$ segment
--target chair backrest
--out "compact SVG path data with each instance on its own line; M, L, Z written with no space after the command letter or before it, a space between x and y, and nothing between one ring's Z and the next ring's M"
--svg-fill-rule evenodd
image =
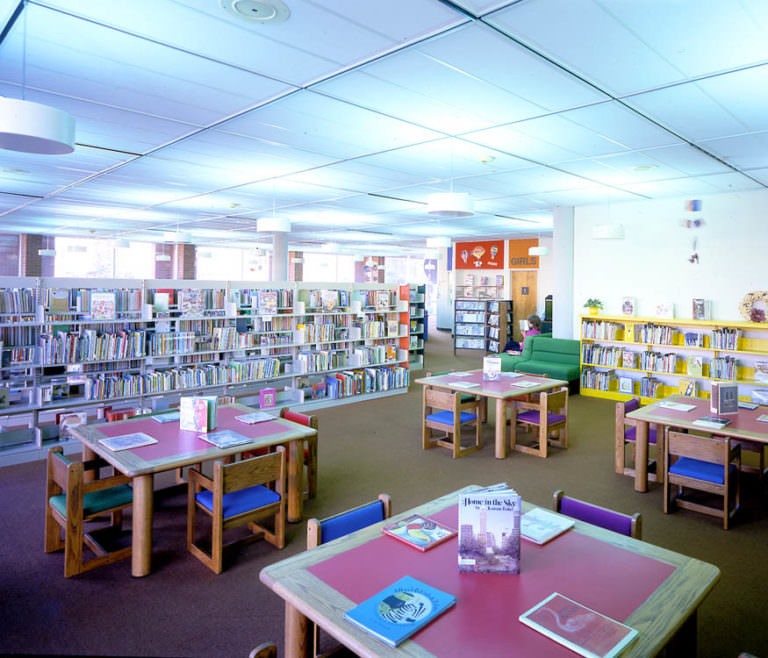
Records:
M310 519L307 526L307 548L313 548L319 545L341 537L388 518L391 513L391 503L390 496L386 494L380 494L376 500L364 504L322 520Z
M693 458L698 460L716 464L724 465L730 461L728 447L729 443L728 439L683 433L670 430L667 435L667 443L669 455Z
M547 411L555 411L567 408L568 396L568 387L563 387L554 393L541 393L542 406L544 406L543 401L546 400L546 407Z
M424 390L424 398L425 406L434 409L453 410L457 408L457 394L443 390L426 387Z
M63 453L61 447L52 448L48 453L47 460L48 478L47 499L54 495L58 495L67 491L68 485L70 466L74 476L79 471L82 479L82 464L77 462L73 462L66 457Z
M641 539L642 531L642 516L638 513L627 515L622 513L566 496L562 490L556 490L553 497L553 509L558 512L571 517L623 535Z
M252 486L276 482L276 490L282 497L284 492L285 470L285 448L278 445L275 452L240 461L224 464L220 459L214 462L213 473L214 489L221 489L222 494L232 493Z
M280 417L286 420L300 424L314 429L318 429L318 421L317 416L304 414L293 411L287 408L281 408L280 413Z

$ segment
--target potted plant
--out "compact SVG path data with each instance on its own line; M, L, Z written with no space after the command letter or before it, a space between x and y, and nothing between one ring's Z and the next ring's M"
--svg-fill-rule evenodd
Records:
M584 307L589 308L590 314L597 315L598 311L603 308L603 304L599 299L595 298L590 298L585 302Z

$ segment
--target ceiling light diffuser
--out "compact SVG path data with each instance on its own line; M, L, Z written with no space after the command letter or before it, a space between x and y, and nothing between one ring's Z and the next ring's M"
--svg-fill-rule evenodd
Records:
M58 155L72 153L74 149L75 129L75 119L67 113L46 105L24 100L0 97L0 148L27 153Z
M466 217L474 214L473 207L473 202L471 196L466 193L451 193L436 193L428 196L427 209L428 214L441 217Z
M265 217L257 219L257 231L262 232L291 232L291 222L286 219L275 217Z
M439 236L434 237L428 237L426 240L426 246L430 248L446 248L451 246L452 242L451 238L447 237Z

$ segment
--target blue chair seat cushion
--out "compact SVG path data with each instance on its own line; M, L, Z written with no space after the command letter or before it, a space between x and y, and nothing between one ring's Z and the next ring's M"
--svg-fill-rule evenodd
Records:
M426 420L446 425L453 425L454 419L454 412L447 410L431 414L426 417ZM477 418L477 414L462 411L459 415L460 422L461 424L471 422Z
M85 518L101 512L131 504L133 491L129 485L120 485L106 489L87 493L83 496L83 512ZM49 501L52 507L62 516L66 517L66 494L60 494L51 497Z
M250 487L224 494L223 499L223 518L227 519L280 501L280 494L262 485L255 485ZM213 491L204 490L195 495L197 502L213 514Z
M378 500L371 503L327 519L321 523L321 543L325 543L346 535L373 524L384 520L384 507L381 501Z
M724 479L725 471L722 465L686 457L681 457L669 468L669 472L678 475L719 484L724 484ZM730 464L732 474L735 470L735 464Z
M517 421L533 424L539 424L540 420L540 413L536 410L530 410L517 414ZM566 416L560 414L548 413L547 418L547 425L554 425L566 422Z
M636 428L637 427L633 426L625 430L625 441L634 442L636 441ZM651 428L648 432L648 444L657 444L657 430Z

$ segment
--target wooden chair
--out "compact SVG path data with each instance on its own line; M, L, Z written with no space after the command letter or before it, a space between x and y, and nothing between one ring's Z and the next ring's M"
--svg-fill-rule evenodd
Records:
M469 394L461 394L461 405L465 405L470 409L474 407L473 402L476 401L480 403L480 419L482 423L487 423L487 414L488 398L485 396L476 396ZM446 371L437 373L433 373L429 371L425 372L425 377L439 376L455 372L455 370Z
M214 572L219 574L222 570L224 548L233 544L249 542L262 537L278 548L283 548L285 544L286 507L285 498L285 474L286 468L285 449L279 445L276 452L246 460L225 464L220 459L213 463L213 478L207 478L197 469L190 469L188 487L187 549ZM211 553L207 553L195 544L195 520L197 508L211 516ZM247 524L252 533L244 539L224 545L223 531ZM257 522L269 517L274 517L272 530Z
M563 490L556 490L553 496L553 510L565 515L620 534L642 540L642 517L640 513L629 515L566 496Z
M254 648L249 654L249 658L277 658L277 649L275 644L271 642L266 642Z
M306 470L306 487L305 496L309 498L314 498L317 494L318 470L318 438L317 435L304 440L303 457L304 463ZM308 415L296 412L283 407L280 411L280 417L286 420L293 422L318 430L318 418L314 415Z
M640 399L635 397L625 402L617 402L615 414L615 435L616 471L628 476L635 477L636 436L638 421L626 417L627 413L634 411L640 407ZM649 459L648 470L648 480L661 482L663 478L663 470L661 466L664 450L664 434L656 424L650 424L648 431L648 446L655 446L656 460ZM626 465L626 445L631 445L632 462L630 467Z
M132 505L132 491L129 478L120 474L105 478L86 481L84 474L98 470L105 462L99 459L83 462L74 462L65 457L61 447L54 447L47 453L46 509L45 520L45 552L52 552L64 549L65 559L65 577L70 577L131 556L131 546L109 551L95 539L93 534L85 531L85 523L110 513L110 528L118 531L122 524L122 510ZM97 557L84 559L83 548L85 544Z
M326 518L321 520L314 518L308 520L307 527L307 549L311 549L344 536L390 517L391 513L391 499L389 495L382 493L375 500ZM340 647L321 653L319 649L319 630L316 624L312 624L313 642L314 649L312 654L315 658L332 654Z
M750 464L746 464L742 462L741 467L742 472L756 473L762 482L765 472L765 444L760 442L741 439L731 439L732 445L736 445L740 447L742 453L747 452L757 455L758 466L754 466Z
M741 449L727 437L709 437L668 430L665 440L664 465L664 512L669 514L670 508L669 488L675 484L678 490L672 501L674 506L699 512L722 518L724 529L728 529L729 520L740 507L740 481ZM686 489L692 489L722 497L722 505L715 507L686 494ZM731 491L734 476L736 480L734 495Z
M437 389L425 386L423 393L423 421L422 446L424 450L431 448L437 445L451 449L454 459L465 455L482 447L480 418L480 405L478 400L474 398L469 402L462 402L460 393ZM475 437L474 444L462 448L461 441L461 430L464 425L475 426ZM431 437L433 429L444 433L436 438ZM464 411L470 408L474 411Z
M511 449L541 457L546 458L549 444L561 448L567 448L567 421L568 387L564 386L555 392L542 392L537 402L525 401L516 401L512 413L510 424L510 445ZM520 445L517 440L517 425L523 426L528 433L534 428L538 427L538 438L537 445ZM549 435L555 434L557 439Z

